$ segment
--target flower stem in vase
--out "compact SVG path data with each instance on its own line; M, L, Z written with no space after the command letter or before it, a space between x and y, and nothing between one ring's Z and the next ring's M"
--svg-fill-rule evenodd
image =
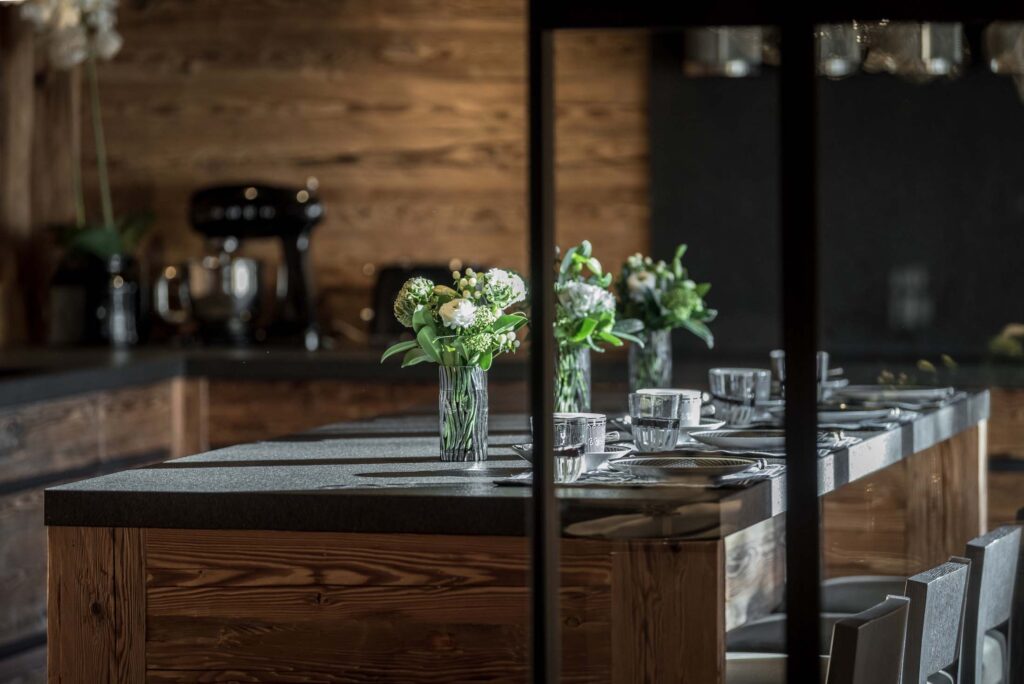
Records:
M441 461L483 461L487 459L488 396L486 372L475 366L443 366L439 367L440 386L439 407L441 454Z
M671 329L665 329L645 331L642 335L644 342L644 347L634 344L629 347L629 369L630 391L634 392L640 389L659 388L667 388L671 386L672 380L672 360Z
M555 386L555 411L560 412L585 412L590 410L591 404L591 366L590 349L585 347L566 347L559 349L556 371Z

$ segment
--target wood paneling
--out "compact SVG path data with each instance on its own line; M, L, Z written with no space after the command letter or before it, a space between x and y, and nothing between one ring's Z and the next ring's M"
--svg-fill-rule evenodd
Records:
M175 458L203 452L210 449L209 432L209 381L205 378L188 378L180 377L171 380L171 456Z
M236 678L246 681L523 681L527 678L529 615L529 550L525 539L515 538L236 531L147 530L147 663L150 681L205 681ZM611 614L612 560L607 543L567 539L563 544L562 606L565 682L607 682L612 650L608 621Z
M445 262L451 257L524 269L526 262L525 203L525 3L521 0L371 0L227 1L207 4L158 0L120 7L119 20L126 44L116 59L100 68L116 205L120 211L154 209L157 232L170 260L197 253L202 245L183 220L189 192L204 184L255 179L296 185L315 175L328 211L313 240L313 259L328 318L343 312L348 323L361 327L356 306L346 306L328 292L345 292L368 306L373 277L363 273L364 263ZM605 264L615 264L647 244L646 38L636 32L570 32L557 38L559 240L564 243L589 237ZM276 261L277 245L251 245L248 252Z
M45 631L46 582L46 544L43 517L43 493L40 488L0 497L0 583L2 598L0 602L0 645L8 644Z
M248 381L211 379L208 384L209 401L208 428L209 445L217 447L260 440L290 434L340 421L367 419L381 415L405 412L435 412L437 404L437 383L402 383L330 380L294 381ZM525 383L495 383L490 386L491 412L514 412L524 410Z
M945 561L951 555L962 555L965 543L984 531L983 507L979 502L983 494L982 425L965 431L950 439L824 496L823 520L825 575L832 576L868 574L911 575Z
M615 552L615 582L612 608L613 682L682 682L686 683L719 682L723 680L725 661L725 597L724 542L720 541L678 542L630 542L622 544Z
M50 527L49 532L49 564L48 681L72 684L89 682L142 681L145 631L144 614L146 596L144 590L143 533L138 530L116 530L109 528L78 528Z

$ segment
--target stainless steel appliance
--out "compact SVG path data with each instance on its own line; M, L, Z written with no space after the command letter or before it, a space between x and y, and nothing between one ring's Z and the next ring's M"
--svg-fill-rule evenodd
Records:
M205 341L242 343L258 339L302 344L306 349L314 350L320 347L320 334L316 316L314 287L309 254L311 231L324 215L323 205L317 197L314 182L301 189L257 184L222 185L200 189L191 198L190 219L194 229L208 238L214 254L182 265L179 280L162 277L156 291L157 309L166 320L179 323L193 317L198 323L200 335ZM276 300L265 330L261 325L260 305L262 286L260 262L235 254L244 240L274 238L282 242L283 261L277 275ZM176 307L171 302L176 299L182 304Z

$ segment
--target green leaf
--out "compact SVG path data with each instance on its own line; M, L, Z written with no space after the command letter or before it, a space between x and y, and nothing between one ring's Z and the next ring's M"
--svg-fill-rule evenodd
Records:
M635 335L628 333L616 331L615 334L620 339L631 342L643 348L645 345L643 340Z
M401 368L403 368L419 364L430 360L426 353L422 349L417 347L417 348L410 350L404 357Z
M88 227L72 233L67 246L69 250L86 253L97 257L105 261L116 255L125 254L124 247L121 235L115 230L111 228L95 227Z
M415 340L407 340L395 344L388 348L383 354L380 361L382 363L392 356L408 351L417 347L419 343Z
M681 326L689 331L704 341L708 348L713 348L714 344L714 338L712 333L708 327L701 321L691 319L681 322Z
M413 328L417 335L422 328L432 324L431 316L429 311L426 307L420 306L414 313L412 318Z
M589 258L592 254L592 244L588 240L584 240L580 243L579 250L584 256Z
M527 320L526 316L520 313L502 315L491 326L491 332L506 332L510 330L514 331L526 324Z
M574 256L579 248L574 246L567 251L565 256L562 261L560 268L560 272L564 274L568 273L570 266L574 260Z
M477 362L477 364L482 370L487 371L491 366L493 358L493 351L486 351L481 353Z
M621 319L616 321L612 331L616 333L636 333L642 331L644 328L643 322L637 319Z
M603 276L603 269L600 261L595 258L591 257L587 262L588 267L592 273L598 276Z
M602 341L610 344L617 347L623 346L622 340L618 337L610 333L606 332L599 332L594 336L598 339Z
M590 317L581 319L578 330L569 338L574 342L580 342L589 338L597 327L598 321Z
M711 283L698 283L695 288L696 293L702 298L707 295L711 288Z
M440 353L436 345L436 339L437 335L435 330L431 324L423 327L418 331L416 336L420 347L432 362L441 362Z

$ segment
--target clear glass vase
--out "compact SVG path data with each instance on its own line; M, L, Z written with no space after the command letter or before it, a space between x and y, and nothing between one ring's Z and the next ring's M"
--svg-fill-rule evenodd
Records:
M590 410L591 404L591 350L586 347L561 347L558 353L555 382L555 412L586 412Z
M629 384L631 393L640 389L663 388L670 388L672 383L672 346L670 328L660 330L645 330L641 336L644 342L644 347L632 343L629 349Z
M475 366L443 366L439 367L439 420L441 461L469 462L486 461L488 448L488 396L486 372Z

